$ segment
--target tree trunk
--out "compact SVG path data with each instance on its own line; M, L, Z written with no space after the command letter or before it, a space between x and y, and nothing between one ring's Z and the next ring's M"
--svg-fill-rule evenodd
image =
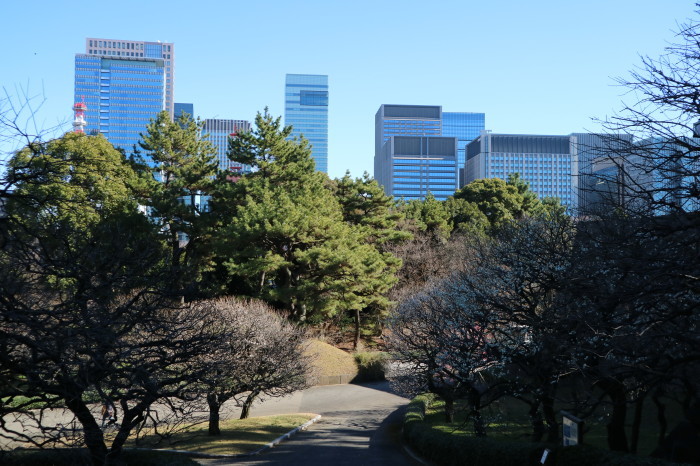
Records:
M122 416L122 422L115 438L112 442L109 454L110 459L115 459L120 456L124 444L128 438L132 429L140 423L146 421L145 413L155 400L149 397L143 400L129 410L126 401L121 400Z
M66 406L77 418L83 427L85 446L89 451L92 463L95 465L101 465L106 464L108 451L104 438L103 433L94 417L85 403L79 398L75 398L66 400Z
M357 350L359 343L361 334L360 333L360 310L355 308L354 313L354 318L355 328L353 346L353 350Z
M449 399L445 399L445 405L444 409L445 417L445 421L448 423L453 423L454 421L454 414L455 410L454 405L454 400L451 398L447 398Z
M221 405L217 396L215 393L207 393L207 401L209 408L208 436L220 436L221 434L219 422L220 420L220 416L219 412Z
M613 409L611 419L607 426L608 440L609 450L625 452L629 451L627 439L625 431L625 425L627 409L627 403L625 389L623 385L617 381L614 380L606 382L603 386L611 399Z
M633 420L631 436L630 441L630 452L636 455L638 446L640 430L642 419L642 415L645 398L646 394L642 392L635 402L635 408Z
M538 442L542 441L545 431L544 421L539 409L540 403L539 401L535 401L530 404L530 408L528 413L533 431L532 438L532 442Z
M246 419L249 417L251 408L253 403L259 394L259 392L255 391L250 393L244 402L242 408L240 419Z
M653 394L652 400L656 406L657 410L657 420L659 424L658 443L659 447L662 444L666 436L666 432L668 427L668 423L666 418L665 411L666 405L660 400L661 393L658 391Z
M547 425L547 441L553 443L559 442L559 425L556 418L556 414L554 408L554 398L550 396L544 396L542 399L542 407L545 421Z
M486 437L486 431L483 419L480 412L480 399L481 395L476 388L472 388L469 392L469 401L472 409L473 423L474 428L475 436L480 437Z

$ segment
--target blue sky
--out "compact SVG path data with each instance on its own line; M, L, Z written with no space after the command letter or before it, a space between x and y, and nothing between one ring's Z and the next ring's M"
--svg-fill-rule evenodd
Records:
M676 24L696 15L692 0L485 1L292 1L146 1L118 0L106 2L18 1L3 2L0 32L0 85L14 97L20 88L46 97L35 121L43 129L64 123L67 131L72 117L74 53L84 52L85 37L175 42L176 48L175 101L195 103L195 115L205 118L250 119L267 105L273 115L283 115L285 73L329 74L330 89L329 126L329 175L339 178L348 168L355 177L373 169L374 115L381 103L442 105L445 111L485 112L487 129L504 133L564 134L597 129L591 117L603 118L618 109L624 89L616 86L613 77L624 76L640 62L639 55L659 56L667 42L673 40Z

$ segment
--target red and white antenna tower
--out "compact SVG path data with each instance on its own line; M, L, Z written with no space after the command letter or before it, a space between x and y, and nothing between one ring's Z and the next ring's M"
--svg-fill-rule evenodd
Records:
M87 107L85 103L79 102L74 104L73 108L74 112L74 118L73 122L74 132L79 133L84 133L84 130L87 124L85 117L85 111L87 111Z

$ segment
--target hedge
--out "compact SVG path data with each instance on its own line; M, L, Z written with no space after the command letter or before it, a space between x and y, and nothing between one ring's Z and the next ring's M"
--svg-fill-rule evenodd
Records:
M390 358L389 354L384 352L375 352L361 352L355 353L354 357L358 367L358 374L352 382L368 382L385 380L385 371Z
M486 438L456 436L433 429L424 422L425 413L435 399L434 394L424 394L416 397L408 405L404 421L403 434L408 444L424 458L439 465L452 466L532 466L541 465L540 461L545 448L551 449L545 466L589 466L593 465L610 466L667 466L672 463L657 459L638 457L599 449L586 445L566 447L542 443L530 442L497 440Z

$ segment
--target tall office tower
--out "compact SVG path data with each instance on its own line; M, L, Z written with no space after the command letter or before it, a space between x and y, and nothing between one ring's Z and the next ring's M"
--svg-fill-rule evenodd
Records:
M485 113L460 112L442 112L442 136L455 137L458 139L458 148L457 157L458 161L459 187L464 186L464 178L465 180L464 168L466 160L465 151L467 144L478 137L485 128Z
M436 137L455 138L457 142L457 147L455 155L455 177L452 183L446 183L453 186L451 194L462 185L465 158L464 154L466 145L480 134L485 125L485 113L451 112L443 112L441 106L412 105L381 105L375 116L375 146L374 175L380 185L384 186L386 194L403 197L396 188L406 180L405 166L401 170L391 165L393 159L386 154L392 154L392 149L384 147L392 136L418 136L430 138L425 141L437 141ZM447 192L447 186L444 179L445 173L441 173L438 190L442 193ZM399 184L397 177L401 179ZM396 174L397 170L402 173Z
M575 211L578 203L578 166L577 141L575 136L493 134L484 130L479 137L467 145L466 154L466 183L483 178L499 178L506 179L511 173L519 173L522 178L530 183L530 188L541 197L558 197L567 208Z
M203 135L208 135L210 141L217 150L217 156L219 164L219 169L223 170L230 169L241 172L248 171L249 167L242 165L237 165L233 162L229 160L226 154L228 149L228 142L229 136L235 137L238 133L251 131L251 126L250 122L243 120L211 119L204 119Z
M625 150L599 157L594 160L590 176L591 180L587 213L595 214L609 212L619 208L647 215L663 215L671 213L700 211L700 199L698 195L698 179L697 174L700 170L700 163L694 150L700 143L700 138L689 137L672 140L665 140L661 138L650 138L633 142L625 146Z
M386 194L400 196L394 193L391 187L393 183L393 168L390 164L392 159L387 156L387 151L384 147L392 136L442 136L442 106L408 105L392 105L382 104L375 115L375 142L374 177L380 185L384 187Z
M178 119L183 113L187 113L193 118L195 118L194 111L194 107L192 103L179 103L175 102L174 105L174 111L173 115L174 119Z
M174 44L137 41L111 40L88 38L86 42L86 53L75 55L75 101L87 104L86 118L88 123L86 129L88 133L101 133L116 146L130 152L140 139L139 133L144 132L149 121L162 110L168 110L172 116L174 112L173 92L174 88Z
M578 183L579 188L578 193L578 205L579 213L584 215L598 209L597 204L599 204L598 195L593 192L597 189L594 185L597 181L593 174L593 169L595 161L602 158L609 158L615 154L624 153L633 143L633 136L628 134L621 134L617 135L609 134L579 133L573 133L572 136L576 137L577 143L578 164L579 166L578 174L579 178Z
M287 74L285 86L285 125L293 126L292 137L298 137L302 135L312 144L312 154L317 170L326 173L328 172L328 112L329 96L328 75Z
M381 154L377 159L380 172L375 172L375 178L384 180L383 186L387 194L408 199L424 199L430 192L437 200L445 200L457 190L457 153L458 139L453 137L427 136L390 136L383 146Z

